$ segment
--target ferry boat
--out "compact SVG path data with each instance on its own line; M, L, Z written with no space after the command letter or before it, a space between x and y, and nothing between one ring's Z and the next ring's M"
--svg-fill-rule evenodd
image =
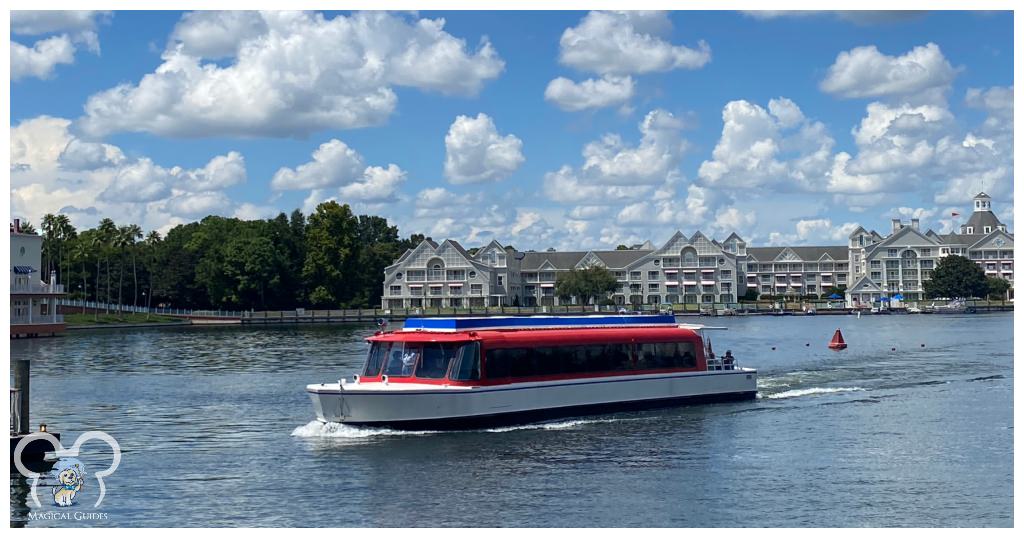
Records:
M717 358L703 332L712 328L695 325L678 325L672 315L610 315L602 316L558 316L408 319L401 330L377 333L367 339L370 349L359 374L337 382L307 385L318 421L406 429L461 429L530 422L599 413L701 402L751 399L756 396L757 370L738 366L730 353Z

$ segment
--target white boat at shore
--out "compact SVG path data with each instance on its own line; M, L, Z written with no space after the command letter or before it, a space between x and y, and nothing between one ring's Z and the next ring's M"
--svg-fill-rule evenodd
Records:
M536 316L532 317L452 318L409 319L403 330L377 334L367 339L372 344L361 373L348 380L307 386L318 421L412 429L447 429L518 423L589 414L701 402L749 399L756 397L757 371L739 367L730 354L717 358L703 336L703 326L676 324L673 316Z

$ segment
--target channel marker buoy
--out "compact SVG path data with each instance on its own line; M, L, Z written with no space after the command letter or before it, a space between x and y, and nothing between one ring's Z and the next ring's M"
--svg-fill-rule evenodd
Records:
M829 348L833 350L842 350L847 348L847 345L844 340L841 332L838 328L834 334L832 339L828 345Z

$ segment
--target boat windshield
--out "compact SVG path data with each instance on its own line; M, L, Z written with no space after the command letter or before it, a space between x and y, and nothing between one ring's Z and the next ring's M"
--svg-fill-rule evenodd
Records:
M382 374L391 377L408 377L413 376L426 379L443 379L451 368L451 380L479 380L479 344L475 342L465 343L416 343L394 342L375 342L371 346L363 372L364 377L375 377Z

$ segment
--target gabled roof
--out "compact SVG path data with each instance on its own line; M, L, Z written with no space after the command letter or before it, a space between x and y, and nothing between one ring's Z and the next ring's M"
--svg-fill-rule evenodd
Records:
M982 235L980 239L969 245L971 249L973 249L981 247L983 243L987 243L988 241L993 240L997 236L1002 237L1009 240L1010 248L1012 248L1013 240L1013 235L997 229L989 233ZM1001 245L994 248L1003 248Z
M863 276L847 289L847 293L862 293L866 291L871 292L882 292L882 289L866 275Z
M975 234L981 234L986 226L991 228L993 231L1003 224L992 211L982 210L984 211L974 211L964 226L972 227Z
M446 244L450 245L458 251L461 255L467 259L468 262L472 257L466 250L462 245L455 240L450 239L446 239L441 245L442 246Z
M732 232L723 242L727 243L728 242L734 239L740 242L744 242L744 241L736 232Z
M604 267L606 263L592 251L588 251L577 263L574 268L584 268L596 265Z

